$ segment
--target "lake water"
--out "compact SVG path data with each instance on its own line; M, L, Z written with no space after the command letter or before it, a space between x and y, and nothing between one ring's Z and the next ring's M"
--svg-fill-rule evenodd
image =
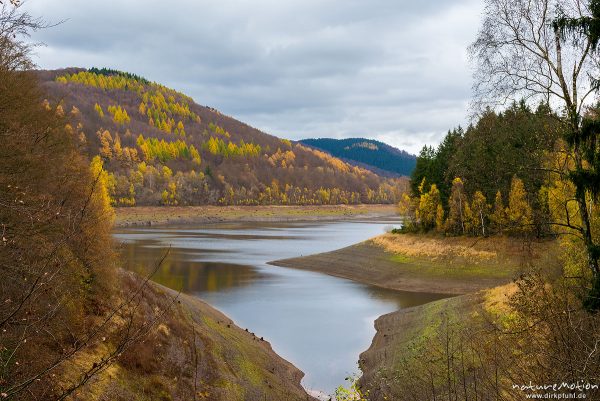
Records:
M269 261L334 250L357 243L382 233L399 222L386 220L367 221L268 223L226 223L176 227L153 227L118 229L114 235L123 245L123 259L128 269L141 273L151 271L170 246L170 253L152 279L173 289L197 296L229 316L239 327L246 328L269 341L277 353L306 373L302 384L309 390L332 394L336 387L345 383L345 377L358 372L357 362L359 354L368 348L375 333L373 324L378 315L440 299L442 295L391 291L323 274L268 265Z

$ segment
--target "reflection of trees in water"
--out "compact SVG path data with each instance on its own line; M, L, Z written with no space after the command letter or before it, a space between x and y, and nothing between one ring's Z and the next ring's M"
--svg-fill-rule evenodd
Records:
M170 253L153 277L153 281L175 290L187 293L202 292L212 292L235 287L247 286L263 276L253 268L249 266L218 262L193 261L194 256L187 251L182 251L176 248L171 248ZM121 254L126 268L140 274L149 273L155 267L156 261L161 259L167 249L158 246L158 242L153 240L141 240L123 244Z
M208 262L195 260L208 253L213 253L213 249L205 251L175 248L171 248L169 255L153 277L153 281L178 291L180 290L186 293L205 292L213 292L231 288L247 286L266 276L250 266L220 262ZM167 249L162 242L155 239L142 239L122 244L122 253L125 268L141 274L148 274L155 266L157 261L161 259ZM447 295L421 293L401 292L370 286L363 286L371 298L398 305L398 309L420 305L424 303L448 297Z

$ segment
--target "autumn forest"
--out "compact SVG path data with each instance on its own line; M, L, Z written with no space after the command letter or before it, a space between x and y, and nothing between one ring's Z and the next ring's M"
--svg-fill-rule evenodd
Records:
M107 172L103 177L114 206L155 205L322 205L372 203L393 203L399 199L405 180L381 177L366 169L351 165L318 150L271 136L209 108L197 105L187 96L133 74L107 69L89 69L40 72L43 85L51 95L44 103L47 108L54 109L68 120L67 128L78 141L78 146Z

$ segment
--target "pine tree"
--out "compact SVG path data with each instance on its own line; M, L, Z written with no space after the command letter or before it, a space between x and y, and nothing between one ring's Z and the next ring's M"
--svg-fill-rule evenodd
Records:
M424 146L420 152L419 156L417 158L416 165L411 175L411 191L413 196L420 196L421 191L419 186L422 185L425 178L430 177L434 174L433 169L433 163L435 159L435 151L432 147L428 146Z

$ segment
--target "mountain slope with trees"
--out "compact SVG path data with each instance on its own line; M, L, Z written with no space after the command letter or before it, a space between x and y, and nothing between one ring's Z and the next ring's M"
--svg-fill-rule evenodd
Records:
M406 152L376 140L361 138L334 139L330 138L319 138L317 139L306 139L299 141L301 143L326 152L351 164L368 169L378 174L396 176L410 176L416 165L416 157Z
M32 30L44 28L44 22L20 11L18 2L0 3L0 207L0 382L0 399L10 401L58 400L115 401L144 400L259 400L269 399L312 400L300 385L302 372L274 353L268 342L241 328L206 303L153 284L150 279L121 271L111 231L114 215L108 188L111 177L102 167L102 158L95 156L91 162L81 151L84 147L63 108L49 106L27 54L32 47L21 39ZM110 113L121 122L127 120L125 111L117 106ZM156 262L156 269L164 260L165 256Z
M391 203L399 198L402 181L381 177L371 171L351 165L318 150L264 133L208 107L198 105L189 97L133 74L107 69L92 68L43 71L38 74L49 96L45 104L48 109L55 109L69 119L68 129L77 138L80 149L109 171L108 184L112 204L118 206L149 205L192 205L213 204L217 205L324 204Z

